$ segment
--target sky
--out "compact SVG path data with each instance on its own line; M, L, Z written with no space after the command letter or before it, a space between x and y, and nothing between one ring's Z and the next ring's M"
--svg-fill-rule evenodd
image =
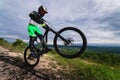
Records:
M94 43L103 44L113 44L120 45L120 0L58 0L60 1L56 0L1 0L0 3L0 37L16 39L19 38L25 40L23 41L28 41L29 37L27 31L27 26L30 18L28 16L31 11L36 10L36 12L38 8L41 4L43 5L47 8L48 12L44 17L48 22L49 20L50 25L54 26L55 30L60 30L61 28L70 26L75 27L83 31L87 38L87 42L90 44ZM39 28L42 30L44 29Z

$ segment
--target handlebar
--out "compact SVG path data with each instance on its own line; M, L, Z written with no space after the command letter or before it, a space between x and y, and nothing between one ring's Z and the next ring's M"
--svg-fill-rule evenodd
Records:
M50 29L50 28L46 23L45 26L43 28L49 31Z

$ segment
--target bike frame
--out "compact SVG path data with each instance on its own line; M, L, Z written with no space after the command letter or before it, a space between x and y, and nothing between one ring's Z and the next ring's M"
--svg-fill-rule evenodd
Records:
M48 26L47 25L48 29L44 28L45 30L43 37L43 41L44 39L43 43L45 41L46 44L48 41L48 32L51 31L52 32L59 37L65 42L68 44L70 43L56 31L55 31L51 28Z
M76 58L80 56L82 56L80 55L84 52L87 45L87 41L85 36L79 29L71 27L67 27L60 29L62 30L56 31L54 30L48 26L42 28L46 29L45 30L45 32L44 32L42 37L42 41L40 40L41 42L39 43L36 38L36 45L34 45L34 48L33 48L35 52L33 52L37 55L34 57L36 58L32 57L35 63L29 63L29 57L31 57L30 54L27 53L32 53L28 50L30 50L30 46L27 47L24 52L24 59L26 63L32 67L36 66L38 64L40 57L43 53L47 53L50 49L48 48L47 50L47 46L46 44L48 41L48 32L50 31L54 33L55 35L53 42L54 42L53 44L54 48L58 54L62 56L62 57L69 58ZM75 31L77 34L78 35L80 36L80 40L79 41L83 40L82 41L82 46L81 44L79 45L73 45L71 46L72 43L74 43L74 39L73 42L70 38L68 39L67 37L63 37L67 34L63 35L62 36L63 32L68 31L70 30ZM62 43L63 47L58 45L60 44L56 43L59 42L58 38L60 38L60 40L62 40L64 44L63 45ZM37 37L39 36L38 34ZM77 50L76 48L77 46ZM65 48L65 52L64 50ZM71 49L72 48L74 49ZM67 50L69 51L66 51ZM37 60L34 60L35 59Z

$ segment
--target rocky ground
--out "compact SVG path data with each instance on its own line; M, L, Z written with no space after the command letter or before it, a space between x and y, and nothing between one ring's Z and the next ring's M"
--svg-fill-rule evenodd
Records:
M59 66L55 60L50 56L46 54L43 55L40 59L40 60L39 64L35 67L34 68L27 66L24 62L23 55L22 53L18 53L12 52L9 50L2 47L0 47L0 80L65 80L67 79L68 80L67 78L65 79L64 70L61 66Z

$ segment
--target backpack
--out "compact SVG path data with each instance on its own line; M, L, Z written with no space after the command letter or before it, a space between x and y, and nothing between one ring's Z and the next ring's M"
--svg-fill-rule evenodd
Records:
M34 11L32 11L29 15L30 18L36 22L40 24L42 24L44 22L40 19L42 18L38 12Z

